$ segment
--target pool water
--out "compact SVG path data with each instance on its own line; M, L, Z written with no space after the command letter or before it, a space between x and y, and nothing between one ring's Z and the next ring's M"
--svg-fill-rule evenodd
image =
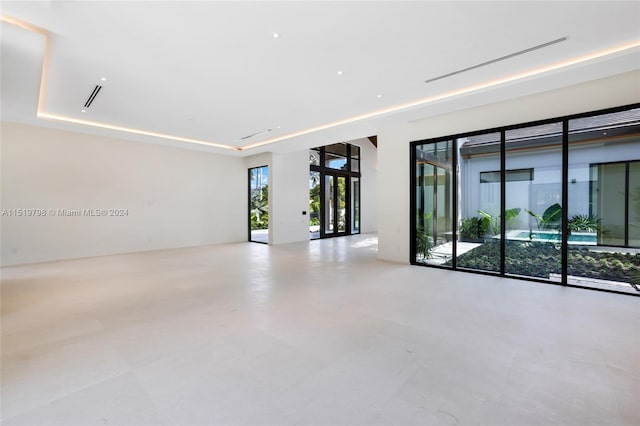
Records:
M561 242L562 236L559 232L553 231L536 231L534 232L518 230L519 231L511 231L507 233L507 239L518 240L525 240L543 242ZM569 235L568 240L568 244L597 245L597 233L585 233L575 232Z

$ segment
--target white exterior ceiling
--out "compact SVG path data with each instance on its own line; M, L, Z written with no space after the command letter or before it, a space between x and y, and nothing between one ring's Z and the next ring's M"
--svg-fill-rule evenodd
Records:
M38 26L50 34L44 111L60 116L238 147L275 139L280 146L304 143L298 134L329 125L330 129L311 132L338 138L341 130L357 125L362 137L382 119L392 116L408 120L439 112L447 101L460 101L462 94L400 110L399 106L613 48L636 43L632 48L510 82L506 88L516 95L518 85L537 83L539 89L640 69L640 2L213 2L90 1L72 2L54 0L43 2L1 2L1 14ZM36 118L42 59L46 51L44 37L3 21L2 26L2 119L165 143L159 138ZM565 42L428 84L425 80L535 46L568 35ZM104 86L86 113L80 111L96 83ZM494 102L499 90L484 90L482 102ZM242 151L242 156L276 148L274 144ZM268 129L269 133L248 139L242 137ZM382 111L359 121L353 117ZM188 142L172 141L183 146L197 147ZM212 148L218 151L241 155L236 151ZM342 119L350 122L331 126ZM505 90L505 83L494 88Z

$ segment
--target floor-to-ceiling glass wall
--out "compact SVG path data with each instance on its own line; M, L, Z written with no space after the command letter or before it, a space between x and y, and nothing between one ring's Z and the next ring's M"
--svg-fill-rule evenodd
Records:
M640 294L640 105L635 105L598 112L416 142L411 143L412 171L411 263L420 264L626 293Z
M501 134L497 132L467 136L456 140L459 154L459 176L458 181L459 187L457 256L456 261L458 268L490 272L500 272L500 240L501 190Z
M351 186L350 194L351 198L350 204L351 208L351 234L360 234L360 193L361 195L360 178L358 175L360 172L360 147L356 145L350 144L350 170L353 174L350 176Z
M567 279L569 283L587 287L633 293L640 284L640 271L638 259L640 251L640 239L638 235L640 220L640 127L629 122L640 121L640 108L631 110L576 118L568 121L568 234L568 264Z
M562 240L562 121L505 131L505 206L503 216L499 218L505 227L505 259L504 272L507 274L561 281L562 251L557 249Z
M360 233L360 178L355 177L351 177L351 233L356 234Z
M311 149L309 156L310 169L309 198L309 208L310 214L309 223L310 239L325 238L359 233L361 225L360 188L361 177L360 170L360 147L346 143L339 143Z
M263 243L268 243L269 239L269 211L268 188L269 177L268 166L262 166L249 169L249 190L248 194L249 208L249 241Z
M628 189L627 193L628 199L628 245L632 247L640 247L640 161L629 162ZM636 144L640 143L640 139L636 139ZM637 145L636 145L636 150L640 149Z
M320 238L320 228L321 224L320 219L320 208L321 204L320 197L320 190L321 186L320 181L320 172L316 171L309 171L309 225L310 239L316 239Z
M415 155L416 159L416 183L415 234L415 261L430 264L447 265L453 255L453 241L454 201L453 148L454 144L452 140L447 140L423 145L416 147Z

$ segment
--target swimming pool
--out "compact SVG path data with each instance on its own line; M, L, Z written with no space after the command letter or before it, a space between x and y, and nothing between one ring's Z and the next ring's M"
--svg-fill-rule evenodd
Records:
M560 243L562 238L561 234L557 231L539 231L517 230L507 231L506 238L510 240L535 241L540 242L549 242ZM568 244L591 245L597 245L597 233L574 232L569 235L568 240Z

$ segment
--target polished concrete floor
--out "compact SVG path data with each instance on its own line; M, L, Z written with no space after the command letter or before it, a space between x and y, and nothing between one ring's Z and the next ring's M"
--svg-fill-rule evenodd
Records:
M279 246L246 243L112 256L7 268L2 269L2 424L119 425L169 424L254 425L640 425L640 298L376 261L376 236L364 235Z

